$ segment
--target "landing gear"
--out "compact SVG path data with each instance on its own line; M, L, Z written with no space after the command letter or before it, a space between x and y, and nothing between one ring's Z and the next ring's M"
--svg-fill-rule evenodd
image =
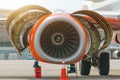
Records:
M89 75L91 67L91 61L88 61L83 59L81 62L82 63L79 63L80 70L80 74L83 75Z
M109 57L109 53L105 52L102 52L100 55L98 68L100 76L101 75L108 75L109 73L109 68L110 64Z
M89 75L91 67L91 66L96 67L97 67L100 75L108 75L109 73L110 60L109 59L109 53L105 52L102 52L98 57L97 55L93 57L89 60L88 60L85 58L82 60L81 61L79 64L80 70L80 74L83 75Z

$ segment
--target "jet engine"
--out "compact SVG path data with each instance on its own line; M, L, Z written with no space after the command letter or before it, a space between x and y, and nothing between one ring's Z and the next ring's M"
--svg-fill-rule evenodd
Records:
M54 63L62 63L60 62L65 61L67 63L75 62L76 61L82 57L90 47L86 46L89 44L91 44L92 43L88 43L88 37L89 35L87 31L81 23L76 19L68 15L62 14L50 14L52 15L47 15L43 17L39 20L33 28L30 35L30 48L34 56L39 60L45 60Z
M19 53L20 53L29 46L31 53L35 59L45 62L49 63L62 64L63 60L66 64L76 63L75 62L79 61L86 55L93 56L91 55L99 54L96 52L98 52L102 49L106 48L109 44L111 40L112 36L112 28L102 16L95 12L87 10L79 11L75 12L71 14L59 13L54 13L54 14L48 10L40 6L30 5L31 6L26 6L15 11L9 16L6 24L6 28L10 39L13 45ZM97 26L90 21L92 19L98 23L98 24L104 32L105 37L102 38L99 31L98 32Z

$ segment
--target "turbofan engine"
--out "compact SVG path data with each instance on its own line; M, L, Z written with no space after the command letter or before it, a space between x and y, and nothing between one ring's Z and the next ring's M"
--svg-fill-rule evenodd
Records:
M43 60L43 59L52 63L62 63L60 62L65 61L67 63L75 62L83 56L88 49L89 51L89 47L87 47L88 43L88 35L86 30L82 24L76 19L68 15L62 14L50 14L52 15L47 15L41 18L36 24L33 28L30 35L30 48L34 56L39 60Z
M103 17L95 12L87 10L79 11L75 12L71 14L53 14L48 10L40 6L36 6L32 5L33 6L27 6L19 9L12 13L8 18L6 26L9 37L13 45L19 53L20 53L29 46L31 53L35 59L37 59L44 62L51 63L62 64L63 60L65 63L65 64L69 64L74 63L81 60L84 56L84 55L88 55L90 56L94 55L100 50L106 48L109 44L111 40L112 36L112 31L111 27L106 21ZM94 21L98 22L98 24L104 32L105 37L101 38L100 33L97 29L96 25L95 25L89 20L94 19ZM80 15L82 14L87 15L87 17L85 16ZM89 19L88 17L89 15Z

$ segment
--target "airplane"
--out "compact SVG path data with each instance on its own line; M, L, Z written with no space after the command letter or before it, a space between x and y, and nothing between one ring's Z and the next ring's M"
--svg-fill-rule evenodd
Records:
M109 45L112 39L113 34L113 30L120 30L119 24L120 20L119 19L109 18L105 18L101 15L96 12L89 10L82 10L67 14L65 13L53 13L47 9L41 6L33 5L29 5L27 6L26 6L16 10L8 16L6 23L6 29L10 40L12 44L20 55L23 50L29 47L30 50L32 55L36 60L48 63L55 64L65 64L67 65L76 63L81 61L81 75L89 75L91 67L92 66L98 68L100 76L101 75L108 75L109 73L109 55L105 50ZM103 31L103 36L99 35L101 30ZM119 44L119 37L117 36L116 40ZM116 34L120 36L120 32Z

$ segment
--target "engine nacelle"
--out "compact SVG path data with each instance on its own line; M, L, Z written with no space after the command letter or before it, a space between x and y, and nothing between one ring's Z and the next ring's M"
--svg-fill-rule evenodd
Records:
M73 13L69 14L63 14L65 13L58 14L54 14L48 10L40 6L30 5L31 6L26 6L15 11L9 16L6 22L6 28L11 42L18 52L19 53L20 53L29 46L31 53L35 59L37 59L41 61L49 63L62 64L63 60L65 63L65 64L69 64L74 63L83 59L84 55L87 55L89 58L94 56L99 55L99 51L106 48L109 44L112 38L112 33L113 35L112 29L108 22L104 19L104 17L97 13L92 11L87 10L77 11ZM104 37L101 36L99 31L97 25L103 31ZM95 24L91 21L95 21L96 24Z
M89 39L88 37L89 35L85 28L78 20L73 17L69 16L71 15L61 14L50 14L52 15L47 15L41 18L36 24L33 28L30 34L30 49L32 52L32 54L36 59L52 63L62 63L62 61L65 61L65 63L71 63L75 62L79 60L85 55L86 51L88 51L90 47L87 46L92 44L87 40Z

